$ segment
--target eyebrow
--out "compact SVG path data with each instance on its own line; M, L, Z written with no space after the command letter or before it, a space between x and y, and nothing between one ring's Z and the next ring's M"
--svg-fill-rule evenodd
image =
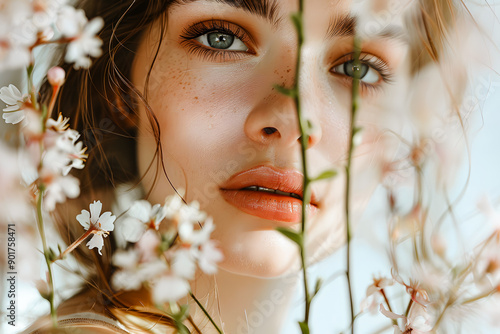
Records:
M283 17L278 17L278 0L204 0L206 2L212 2L221 3L239 9L241 9L251 14L259 16L265 19L269 22L274 26L278 25L282 18ZM187 4L195 2L202 1L202 0L174 0L171 5L173 6Z
M326 35L326 39L332 39L336 37L354 37L356 33L357 23L357 18L349 14L345 14L343 15L337 15L332 18L329 25ZM374 34L370 34L369 37L376 37L392 39L397 39L407 43L408 41L408 36L401 27L394 25L387 25L378 31Z

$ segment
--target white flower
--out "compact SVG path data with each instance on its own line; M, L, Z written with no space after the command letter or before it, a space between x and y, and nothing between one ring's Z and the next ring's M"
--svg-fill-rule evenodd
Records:
M42 174L48 173L57 174L61 174L65 168L70 162L70 160L67 153L54 146L55 147L46 147L46 149L43 153L43 169Z
M51 118L47 119L46 124L46 126L47 130L51 130L55 132L61 132L65 131L69 127L68 122L69 122L69 118L67 118L63 117L61 113L58 116L57 120L55 120Z
M15 124L19 123L23 120L25 116L24 107L24 103L28 100L28 96L22 94L17 87L11 84L7 87L2 87L0 90L0 99L7 104L7 107L3 109L4 113L2 117L5 119L6 123Z
M155 303L160 305L171 302L175 302L184 297L190 292L190 286L188 282L183 278L172 275L165 275L155 282L153 286L152 293L153 299Z
M122 229L125 239L130 242L137 242L141 237L146 229L150 228L151 229L158 230L160 224L166 215L166 208L156 203L153 207L147 200L139 200L134 203L127 213L127 217L123 220Z
M217 263L223 260L223 255L221 251L215 246L217 242L210 240L201 245L199 251L197 255L198 261L199 266L202 271L207 274L215 274L217 271Z
M115 252L112 258L112 262L115 266L126 269L131 269L135 267L138 263L140 257L137 251L133 249L129 250L119 250Z
M29 65L30 61L30 53L28 48L21 46L13 44L8 44L0 39L0 70L24 68Z
M91 60L89 56L98 57L102 54L101 46L103 42L95 35L101 30L104 25L103 18L97 17L88 22L82 9L77 10L72 7L68 6L62 9L58 21L58 27L63 35L71 40L68 46L65 57L65 61L69 63L74 63L74 69L87 68L91 66Z
M150 262L140 262L140 255L137 249L131 249L126 251L122 250L117 251L113 256L112 261L113 265L119 268L113 275L111 281L114 288L120 290L137 290L145 283L149 282L156 277L158 277L165 273L168 269L164 261L159 259L155 259Z
M406 292L410 295L412 300L416 303L424 307L430 304L431 302L429 298L426 290L421 288L418 281L413 281L411 278L409 284L406 284L400 276L393 270L391 273L395 281L402 285L406 287Z
M59 10L61 10L62 6L66 4L68 0L33 0L33 15L32 19L33 23L38 29L38 31L43 31L55 24Z
M156 231L148 229L142 236L138 242L135 245L141 255L141 261L146 262L158 257L159 251L159 247L161 243L160 237Z
M90 204L90 213L86 210L82 210L80 214L76 217L79 222L87 231L91 231L94 235L87 245L90 249L94 248L98 248L99 254L102 255L101 250L104 243L103 238L107 236L108 233L114 229L114 223L116 216L112 215L111 212L104 212L101 216L100 214L102 207L102 203L99 201L94 201L94 203Z
M196 270L196 262L192 252L189 248L182 248L174 252L172 266L172 271L177 275L183 278L191 280L194 279L195 274Z
M139 290L141 287L143 282L138 275L136 275L134 271L124 270L119 270L114 273L111 279L111 283L115 289L128 291L133 290Z
M387 287L393 285L394 281L383 277L381 278L373 278L373 284L367 287L366 293L366 297L361 303L360 307L362 312L370 311L371 313L375 313L380 305L383 301L383 297L381 293L382 290Z
M75 198L79 196L80 192L79 184L79 180L74 177L69 175L65 176L55 175L53 174L43 175L42 180L46 187L44 199L44 208L49 212L54 210L57 203L62 203L68 198Z
M408 333L415 334L428 334L432 330L432 326L430 323L431 319L430 315L426 312L424 308L417 305L418 309L412 308L408 317L391 312L385 309L385 308L381 303L380 308L380 312L384 315L390 319L395 320L400 319L398 318L404 319L405 323L404 332L398 326L394 325L394 334L404 334Z
M138 252L132 249L127 251L123 250L119 250L113 255L112 260L113 265L118 267L123 268L123 270L119 270L113 274L111 282L115 289L124 290L137 290L142 286L142 281L140 277L136 273L136 268L139 261L139 256Z
M166 210L165 214L167 219L173 220L176 216L181 208L181 207L185 205L182 200L181 196L177 195L173 195L166 198L164 206ZM183 192L182 190L181 193Z
M32 21L33 9L29 0L17 0L15 1L0 1L0 70L7 69L15 69L28 66L30 62L30 52L29 48L36 42L37 36L37 30Z
M63 36L67 38L73 38L78 36L82 31L85 26L88 22L85 12L81 9L76 9L71 6L65 6L60 9L56 24L58 29Z
M188 220L184 220L179 223L178 231L179 237L183 243L186 243L194 245L199 245L204 243L208 241L212 232L215 228L212 218L208 217L200 230L198 229L194 230L195 224L193 221Z
M75 143L79 137L79 133L71 129L67 129L62 131L58 130L66 127L67 118L61 121L61 115L58 121L47 122L47 125L50 125L50 130L47 130L44 136L44 142L46 149L44 153L44 168L67 176L72 168L83 169L85 160L88 156L86 153L86 147L84 147L82 142Z
M86 152L87 148L83 146L83 142L79 142L74 144L68 144L66 147L67 151L65 152L67 157L68 161L67 165L62 168L63 175L67 175L73 167L74 168L79 169L83 169L85 165L83 164L88 156L85 152Z
M182 205L177 214L176 218L180 224L189 222L195 224L204 221L206 218L206 213L200 210L200 205L197 201L193 201L187 205Z

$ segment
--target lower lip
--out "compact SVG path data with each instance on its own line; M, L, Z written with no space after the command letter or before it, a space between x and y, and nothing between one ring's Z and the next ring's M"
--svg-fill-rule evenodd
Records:
M290 223L297 223L301 221L302 201L296 198L281 195L258 191L244 190L226 190L222 189L221 192L225 200L230 204L242 211L260 218L276 221ZM318 209L315 205L308 204L306 210L309 216L314 215Z

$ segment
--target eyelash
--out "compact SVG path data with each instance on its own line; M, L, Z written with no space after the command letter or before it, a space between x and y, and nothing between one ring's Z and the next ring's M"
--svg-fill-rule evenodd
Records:
M229 60L236 60L244 58L247 54L256 54L249 45L252 44L252 41L247 33L240 27L227 21L219 20L210 20L197 23L184 29L180 37L181 39L181 44L186 44L190 53L200 56L203 59L209 61L216 61L223 62ZM218 32L226 34L233 35L238 38L248 47L248 51L241 51L219 50L202 45L194 40L203 35L212 32Z
M383 60L375 56L370 54L365 53L360 55L360 62L372 68L378 72L383 82L389 84L393 82L393 74L388 64ZM372 84L361 81L359 81L360 87L363 91L374 92L378 91L384 87L380 84L382 83ZM342 62L332 67L332 68L350 61L354 60L354 53L352 52L342 57ZM344 77L346 81L347 79L351 85L352 83L352 77L339 73L331 72Z

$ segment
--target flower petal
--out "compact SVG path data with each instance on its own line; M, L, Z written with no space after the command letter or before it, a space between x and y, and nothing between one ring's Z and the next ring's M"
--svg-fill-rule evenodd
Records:
M98 220L98 221L100 224L100 229L107 232L115 230L114 229L114 221L116 220L116 216L112 215L112 213L108 211L104 213L103 213Z
M174 258L172 264L172 271L177 275L186 279L193 279L196 271L196 265L195 260L191 253L189 249L181 249L174 253Z
M175 302L189 293L190 287L187 281L179 277L174 276L170 275L166 275L156 282L153 288L153 298L155 303L161 305L165 303L171 302Z
M5 112L2 116L6 123L11 124L16 124L22 121L25 117L25 115L24 110L17 110L19 111L11 112Z
M101 250L104 244L103 238L102 236L98 234L94 234L90 241L86 244L89 248L90 249L97 248L100 255L102 255Z
M4 112L11 112L20 110L20 108L17 104L15 105L11 105L3 109Z
M393 312L386 310L383 304L380 304L380 309L379 309L382 314L390 319L396 320L397 319L402 318L406 318L405 316L393 313Z
M131 217L128 217L121 221L120 220L120 225L122 234L125 240L134 243L138 242L144 233L145 229L145 224L139 220Z
M0 99L9 105L17 105L17 102L20 101L22 102L22 95L18 88L15 85L11 84L7 87L2 87L0 90Z
M66 197L71 198L75 198L79 196L80 192L79 181L77 178L70 175L66 175L68 176L61 177L59 183L60 181L61 186L63 189L66 196Z
M91 221L94 225L96 223L99 218L101 210L102 210L102 203L99 201L95 201L91 204L90 205Z
M217 271L217 262L222 261L224 257L221 251L215 246L215 242L213 240L209 240L201 246L199 261L199 265L201 270L207 274L215 274Z
M151 209L151 205L148 201L144 200L138 200L140 201L135 201L134 203L127 213L128 215L137 219L144 223L148 222L150 218Z
M138 252L132 249L133 250L119 250L113 254L112 261L113 265L114 265L121 268L129 269L133 269L137 264L139 260L139 256Z
M111 282L114 288L118 290L127 290L125 291L134 290L139 290L142 285L140 278L134 271L122 270L118 270L120 271L115 272L112 277Z
M76 218L79 222L85 229L86 230L88 230L90 226L90 214L87 210L83 210L82 209L81 214L77 215Z
M96 17L87 23L84 29L85 33L91 35L95 35L101 30L104 25L104 20L100 17Z
M157 226L155 226L158 230L159 225L164 218L165 218L167 211L165 207L159 204L155 204L152 208L151 212L151 216L154 216L155 224Z

